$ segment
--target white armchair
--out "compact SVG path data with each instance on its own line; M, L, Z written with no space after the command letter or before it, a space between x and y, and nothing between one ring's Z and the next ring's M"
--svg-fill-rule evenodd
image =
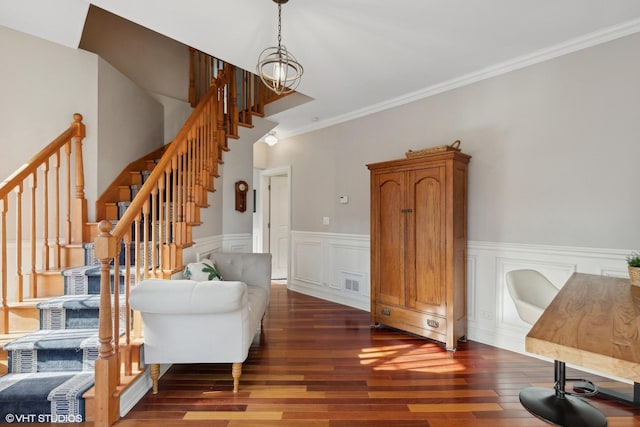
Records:
M144 331L144 362L150 366L154 394L158 392L159 363L232 363L232 375L234 382L234 392L238 391L239 381L242 371L242 364L247 357L249 349L256 334L260 331L262 318L269 304L271 279L271 254L216 253L209 256L223 276L223 281L162 280L156 279L145 280L132 289L130 297L131 307L141 313Z
M514 302L518 315L523 321L533 325L538 319L557 294L559 290L542 274L536 270L526 269L514 270L507 272L506 279L508 291Z

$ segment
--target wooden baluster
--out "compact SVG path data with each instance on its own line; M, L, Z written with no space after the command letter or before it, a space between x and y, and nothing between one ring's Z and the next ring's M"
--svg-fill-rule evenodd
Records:
M141 250L142 254L143 276L144 280L149 278L149 252L148 254L149 246L149 225L150 227L149 218L150 203L148 199L143 205L142 216L143 231L142 246Z
M134 229L135 231L134 238L135 244L134 251L135 277L135 281L137 285L141 280L140 272L141 260L141 238L140 234L141 228L141 212L138 213L134 221Z
M49 239L49 188L48 184L49 166L49 158L43 163L43 236L42 259L42 266L45 271L49 270L50 264Z
M85 126L82 122L82 115L75 113L72 125L75 129L75 133L74 137L75 143L75 185L76 189L75 193L73 211L73 226L71 234L71 243L83 243L85 240L85 225L87 222L87 201L84 194L84 181L82 143L86 133Z
M177 248L176 244L179 243L178 208L179 208L178 199L179 192L178 187L178 158L176 155L171 162L171 183L172 193L171 207L172 211L171 216L172 236L171 245L171 258L172 262L171 267L172 270L177 267L176 262L176 252Z
M186 212L186 216L185 221L189 224L193 224L193 178L192 174L193 162L193 156L192 152L193 142L193 131L191 131L187 141L185 159L185 180Z
M234 136L238 136L238 123L239 119L238 112L238 105L237 82L236 70L235 67L230 67L229 76L229 85L228 83L229 91L229 97L228 101L229 105L229 110L228 114L230 119L230 127L227 132L228 133Z
M165 184L165 218L165 228L164 232L165 236L165 245L166 257L164 264L165 268L172 270L170 245L172 241L172 226L171 224L173 219L171 215L172 211L172 198L171 167L166 167L164 176Z
M148 247L151 252L151 268L153 277L157 277L157 268L158 264L157 253L158 244L157 239L158 230L157 226L158 212L158 192L157 181L155 186L151 193L151 243Z
M71 244L71 196L72 192L71 169L71 140L65 146L66 163L65 167L66 171L66 176L65 207L65 225L64 229L65 233L64 239L65 245Z
M129 376L132 375L132 360L131 337L131 309L129 305L129 299L131 287L131 232L127 232L123 238L125 251L124 282L125 303L124 312L124 327L125 331L124 346L124 365L125 375ZM118 308L116 312L119 319L121 310L118 304Z
M212 133L211 137L212 141L212 150L211 154L212 158L212 172L214 177L218 177L218 166L220 162L220 151L221 153L220 145L218 139L218 134L216 125L217 115L217 105L212 98L210 101L210 110L212 126Z
M121 365L120 361L121 357L120 346L120 318L119 314L120 310L120 264L120 254L122 250L122 240L116 240L117 247L116 250L117 252L113 262L113 275L110 279L110 294L112 292L112 296L110 295L113 301L110 308L112 314L113 334L113 346L117 361L117 366ZM117 384L120 385L120 375L117 375ZM111 292L111 286L114 288Z
M206 88L208 83L208 78L206 70L206 55L200 51L199 59L200 63L199 85L198 102L202 97L205 92L206 92Z
M0 263L2 286L1 292L2 304L2 316L0 319L0 331L4 334L9 334L9 312L7 296L8 286L7 259L7 221L8 199L6 195L2 199L2 207L0 211L0 220L2 233L0 234L1 242L1 263Z
M17 297L17 302L22 302L24 299L23 278L22 271L22 201L23 186L21 182L15 189L16 205L16 275Z
M228 147L227 142L226 132L224 128L224 123L225 119L224 114L224 100L222 90L219 86L218 88L218 105L217 109L218 117L218 130L220 135L219 139L223 150L225 151L229 151Z
M208 185L208 189L213 192L215 189L214 177L216 172L215 155L212 142L214 138L214 132L215 132L213 120L213 108L211 102L208 102L206 106L206 116L208 125L207 144L207 152L206 156L207 160L208 179L207 183Z
M110 221L102 220L99 225L100 234L95 238L95 250L96 256L100 261L100 270L101 276L100 291L99 328L99 356L95 363L95 397L94 401L95 427L110 426L118 419L118 404L117 397L114 398L119 376L119 369L113 345L112 314L110 284L110 263L117 255L117 242L110 232L112 227Z
M189 65L189 78L188 99L191 107L195 108L197 104L196 99L195 76L195 48L189 47L190 60Z
M177 178L176 191L175 193L177 198L176 203L177 214L176 241L178 245L184 245L184 215L185 211L184 202L184 180L183 159L184 155L181 151L176 158L176 174Z
M211 128L210 123L208 111L210 107L207 102L204 109L202 114L203 120L203 127L202 158L202 162L203 168L201 181L205 190L204 195L204 200L207 204L207 195L206 190L211 191L210 174L211 169L208 148L209 148L208 141L210 137Z
M192 176L193 196L194 206L201 205L201 194L202 190L201 183L201 178L199 174L199 169L200 157L199 152L202 129L202 115L200 115L196 121L192 144L193 155L192 160Z
M36 230L37 218L36 207L37 173L37 169L32 173L31 188L31 210L30 233L30 247L31 269L29 280L29 286L30 290L29 295L30 298L35 298L38 296L37 283L36 260Z
M200 124L199 136L197 146L197 181L199 186L198 190L199 206L205 206L207 201L206 178L204 174L205 170L204 145L206 138L206 118L203 112L199 118Z
M60 196L60 152L58 151L55 156L55 160L54 175L55 179L54 200L54 222L55 232L54 255L54 265L56 269L60 269L61 265L61 256L60 233L60 202L59 204Z
M257 77L256 80L258 87L258 92L260 97L258 101L258 112L262 114L264 113L264 106L267 102L268 98L273 92L266 87L261 81L257 81Z
M166 178L164 172L158 181L158 225L157 232L158 236L157 249L153 252L158 252L159 270L162 278L163 277L163 273L167 266L166 243L168 236L165 232L166 231L165 222L165 215L167 211L168 200L165 200L165 182Z

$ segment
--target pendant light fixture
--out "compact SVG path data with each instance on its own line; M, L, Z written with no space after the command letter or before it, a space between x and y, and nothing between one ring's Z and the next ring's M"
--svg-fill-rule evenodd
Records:
M264 142L270 146L273 146L278 143L278 138L276 137L276 133L275 131L271 131L265 136L264 141Z
M303 71L303 67L281 42L281 6L289 1L287 0L273 0L278 6L278 43L277 47L269 47L263 50L259 57L258 63L256 67L257 72L264 84L277 94L285 94L294 91L300 82Z

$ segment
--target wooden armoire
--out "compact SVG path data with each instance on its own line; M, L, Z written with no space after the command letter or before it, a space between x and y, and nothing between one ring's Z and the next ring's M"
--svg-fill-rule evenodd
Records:
M467 198L467 173L470 156L454 150L367 165L371 175L371 316L374 325L385 325L445 343L447 350L455 350L459 339L467 337L466 302Z

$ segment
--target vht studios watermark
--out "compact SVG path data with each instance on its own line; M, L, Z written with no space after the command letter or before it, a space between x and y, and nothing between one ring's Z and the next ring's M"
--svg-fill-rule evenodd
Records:
M82 415L67 415L45 414L14 414L10 413L5 415L5 423L10 423L82 423L83 421Z

